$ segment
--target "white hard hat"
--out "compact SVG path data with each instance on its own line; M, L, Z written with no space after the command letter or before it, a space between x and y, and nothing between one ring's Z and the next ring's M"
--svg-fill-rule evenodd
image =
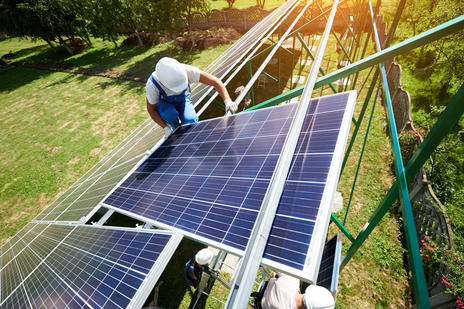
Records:
M170 90L175 93L179 93L188 88L188 82L187 75L184 68L182 66L176 59L165 57L160 59L156 65L154 74L157 79L166 87Z
M213 254L209 249L205 248L203 249L201 249L195 256L195 260L198 264L203 265L209 264L210 263L213 256Z
M323 287L315 285L311 285L306 288L303 300L305 305L307 309L331 309L335 308L335 302L332 294L330 291Z

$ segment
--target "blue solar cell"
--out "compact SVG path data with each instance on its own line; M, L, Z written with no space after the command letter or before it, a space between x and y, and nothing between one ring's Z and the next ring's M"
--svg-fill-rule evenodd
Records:
M244 250L246 244L280 155L296 110L296 103L279 106L183 126L179 129L138 169L104 201L106 205L133 213L184 231L191 236L201 236L203 241L211 241L214 246ZM334 158L333 153L341 132L348 129L340 127L345 116L349 94L344 93L312 100L306 116L272 229L265 255L267 259L303 270L308 248L319 213L319 208L327 179Z
M86 226L39 225L32 228L17 241L22 247L1 270L2 282L2 292L0 308L81 308L126 307L131 301L138 289L147 278L164 249L171 242L172 234L136 230L101 228Z
M334 266L336 251L337 240L337 236L335 236L330 240L328 241L324 247L324 249L317 279L317 285L325 287L330 290L332 282Z

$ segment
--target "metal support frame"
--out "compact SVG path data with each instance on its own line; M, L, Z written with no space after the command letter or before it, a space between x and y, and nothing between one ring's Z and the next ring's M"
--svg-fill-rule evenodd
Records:
M464 14L447 22L385 49L380 51L340 69L321 77L316 80L315 89L319 88L330 83L378 64L399 55L456 32L464 28ZM276 105L301 95L305 86L301 86L247 109L247 111Z
M343 221L343 225L345 225L348 215L353 195L357 180L365 148L371 125L376 103L378 96L380 88L380 80L378 85L373 104L370 117L368 122L368 126L366 130L366 132L363 143L360 156L358 162L352 187L347 205L347 210L346 208L345 216ZM359 125L355 127L359 128ZM346 152L347 155L350 152ZM347 156L345 156L346 160ZM353 138L352 141L354 140Z
M404 173L408 183L412 181L423 165L450 131L457 123L464 113L464 84L462 84L458 91L448 104L430 131L406 165ZM383 217L399 197L399 181L397 180L391 187L374 213L356 238L356 240L348 250L342 261L341 268L345 267Z
M280 29L280 26L296 8L296 1L288 10L277 23L274 23L272 29L267 32L266 36L262 35L259 39L260 42L241 63L238 67L234 68L234 66L231 67L232 75L231 73L225 82L224 80L224 85L227 85L233 78L248 62L254 54L258 52L259 49L270 36ZM217 97L218 93L216 91L211 97L202 107L197 113L198 115L202 114L213 100ZM243 94L245 96L249 89L247 89ZM195 108L199 103L198 101L195 105Z
M315 58L311 50L307 45L303 38L301 36L299 32L298 31L297 35L304 49L305 49L312 59L314 62L314 58ZM334 93L338 93L338 92L331 82L329 85L331 89L332 89ZM323 76L326 75L325 71L321 66L319 69L320 72Z
M339 38L334 29L331 30L333 31L331 31L335 38L338 44L341 48L350 63L354 62L352 60L352 59L341 42ZM321 11L322 12L324 12L323 8L320 6L318 2L316 2L317 5ZM324 17L327 21L327 17L325 14Z
M422 308L430 308L430 305L424 271L419 251L419 246L411 203L409 197L408 187L403 162L395 120L395 117L391 100L387 77L384 62L380 62L380 67L384 93L383 93L386 105L389 123L390 135L393 146L394 154L395 169L399 183L401 209L403 214L406 243L408 250L408 258L410 265L414 293L417 305ZM376 25L374 11L370 0L369 5L377 50L381 51L381 45Z
M238 104L240 103L251 88L259 76L276 52L281 48L283 43L287 38L291 37L290 33L296 24L312 2L310 0L300 11L297 16L281 37L274 47L252 77L251 77L249 81L245 87L244 91L236 98L235 103ZM280 75L279 80L280 82ZM280 67L279 70L280 73Z
M328 39L338 5L338 0L335 0L332 6L329 19L326 25L316 57L311 69L305 89L291 125L286 139L268 188L263 200L262 205L249 239L243 258L242 262L237 270L237 279L233 281L233 286L229 295L226 308L245 308L249 298L258 269L260 265L272 224L280 199L296 146L306 113L311 101L311 96ZM289 29L296 23L301 15L301 13Z

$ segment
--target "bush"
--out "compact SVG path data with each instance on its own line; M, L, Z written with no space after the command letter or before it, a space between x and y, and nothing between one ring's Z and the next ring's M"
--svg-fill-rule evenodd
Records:
M440 268L440 264L444 263L449 270L448 274L441 274L441 279L440 284L443 284L446 288L446 293L454 295L457 299L456 303L458 307L464 309L464 305L463 301L464 297L464 256L463 252L450 250L439 246L426 235L421 241L421 247L420 252L425 273L428 278L436 276Z

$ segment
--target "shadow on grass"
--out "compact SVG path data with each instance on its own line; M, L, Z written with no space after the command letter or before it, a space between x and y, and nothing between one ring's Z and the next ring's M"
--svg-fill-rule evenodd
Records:
M21 61L30 64L40 64L39 69L77 73L80 81L84 81L90 76L99 76L110 77L103 82L99 82L98 86L103 89L116 85L121 86L122 84L124 90L128 90L140 87L140 84L131 82L133 81L144 82L152 72L159 59L168 56L176 59L182 63L191 63L200 56L200 51L195 50L187 52L176 46L172 42L152 47L95 47L75 55L71 56L61 49L54 50L45 45L20 50L16 51ZM25 84L35 79L27 76L16 76L15 79L22 77L25 79L19 84ZM67 83L71 77L54 82L54 86L60 83ZM124 67L122 71L115 72L113 68ZM9 83L6 89L14 89L13 83ZM138 60L133 61L134 57ZM125 63L131 64L124 66ZM11 71L12 75L16 75ZM46 73L39 73L42 75Z
M38 70L27 68L17 67L6 71L0 72L0 92L11 91L24 85L34 81L52 74L51 71L42 70Z

